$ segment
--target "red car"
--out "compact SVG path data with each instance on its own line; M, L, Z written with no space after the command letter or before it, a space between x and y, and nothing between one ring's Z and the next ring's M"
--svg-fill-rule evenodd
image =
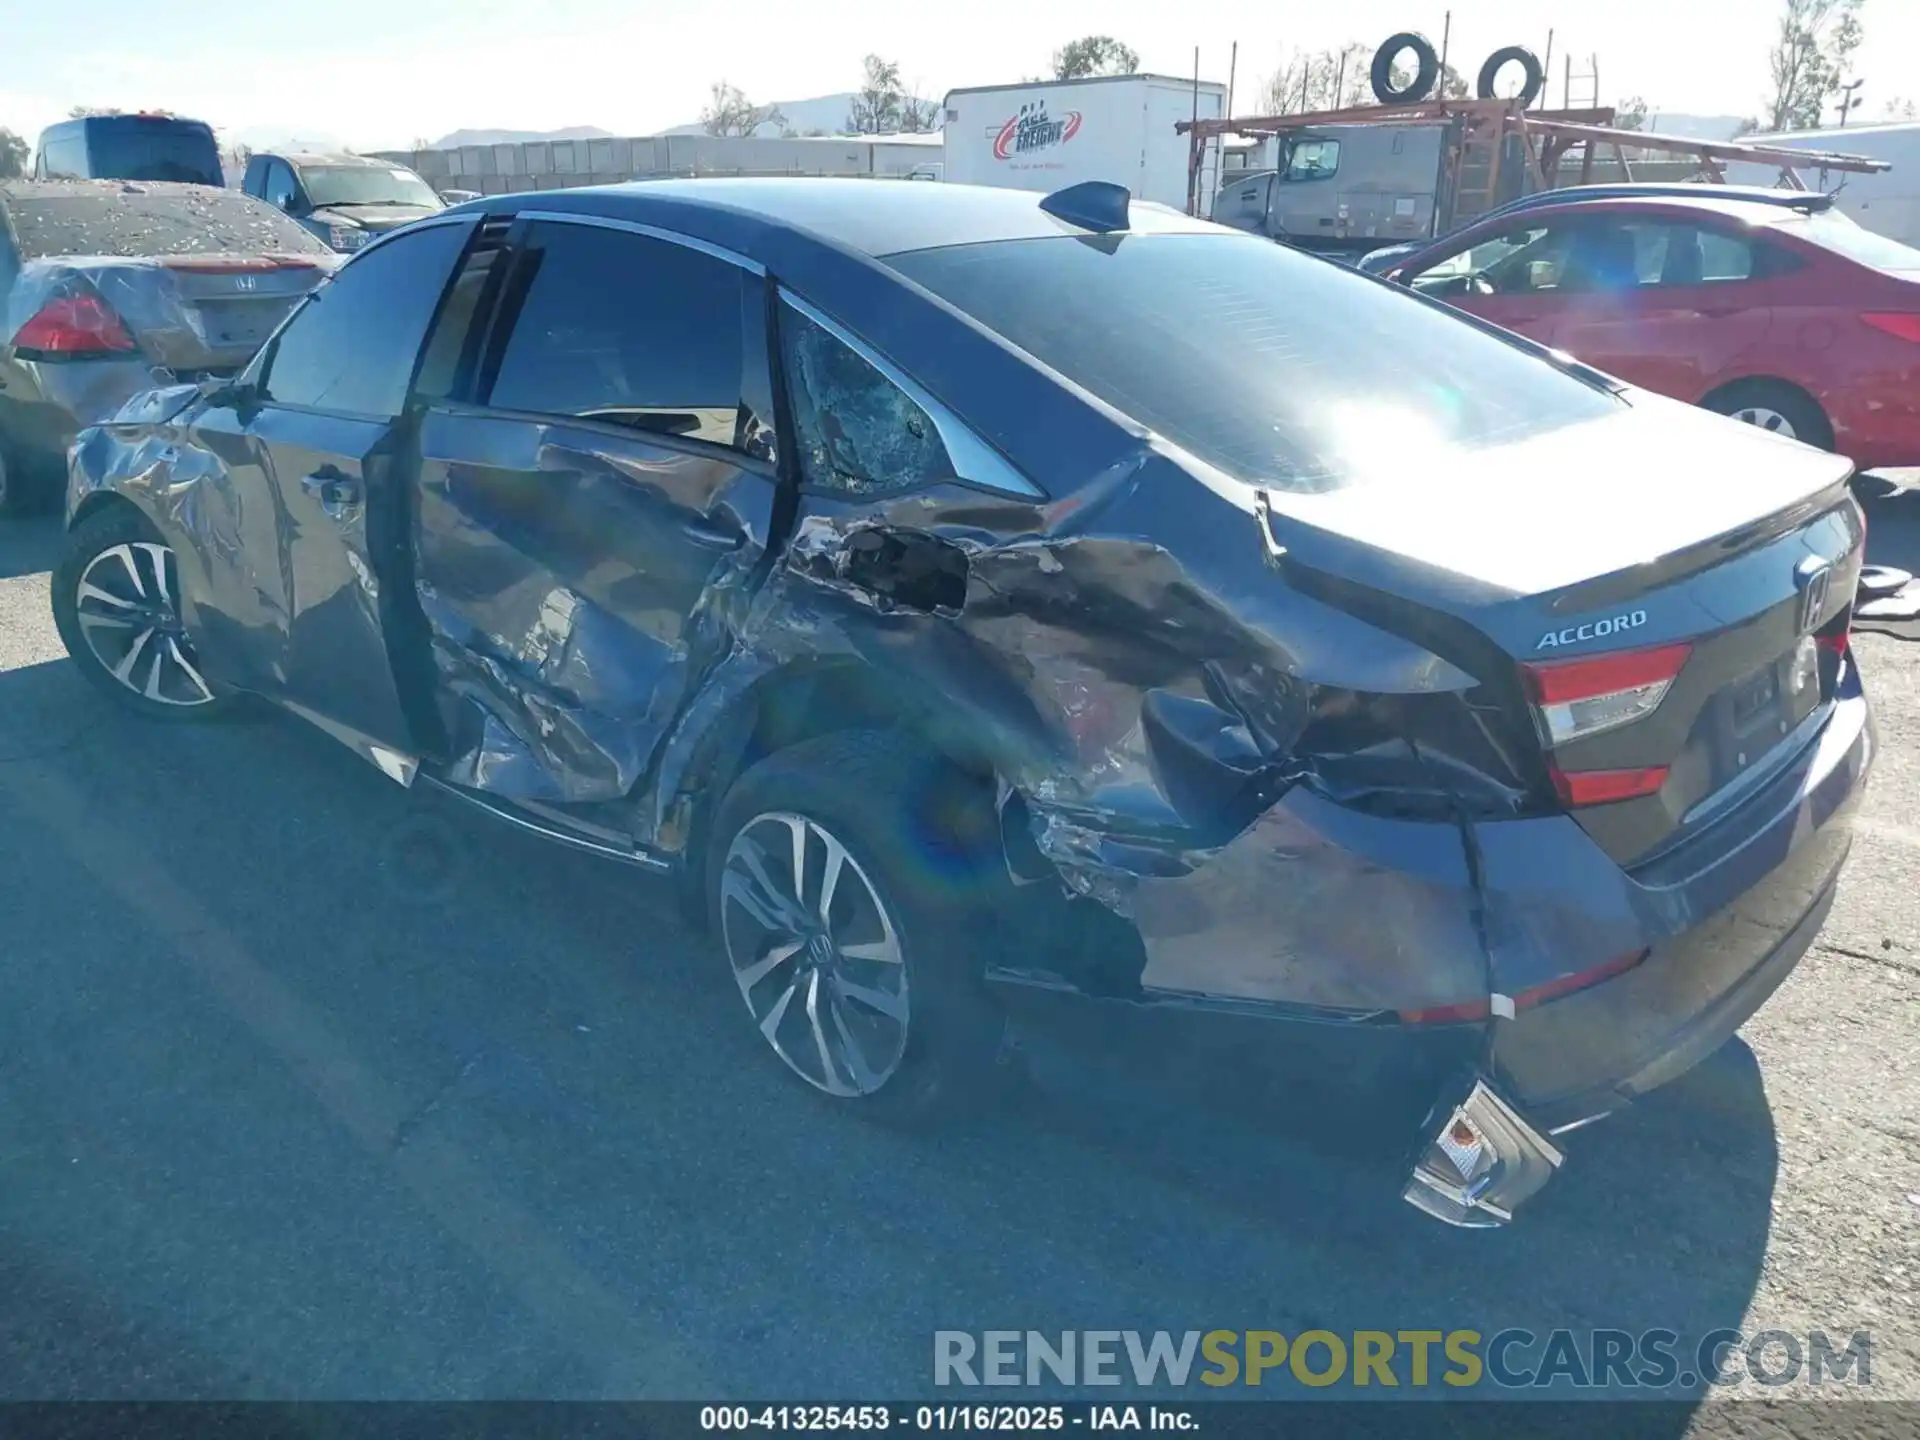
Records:
M1812 198L1805 210L1706 193L1699 197L1586 199L1489 217L1415 253L1387 276L1641 387L1715 410L1850 457L1861 469L1920 466L1920 251L1875 234Z

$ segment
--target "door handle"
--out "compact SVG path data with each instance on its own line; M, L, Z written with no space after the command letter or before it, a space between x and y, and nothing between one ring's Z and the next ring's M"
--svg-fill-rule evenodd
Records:
M331 466L324 467L301 478L301 488L315 498L330 517L339 518L361 501L362 493L360 481Z

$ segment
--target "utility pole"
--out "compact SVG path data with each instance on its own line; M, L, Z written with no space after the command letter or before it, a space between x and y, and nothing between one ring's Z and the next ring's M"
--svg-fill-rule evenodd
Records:
M1849 114L1862 103L1857 94L1864 82L1861 78L1839 87L1843 97L1838 106L1840 127L1845 128Z

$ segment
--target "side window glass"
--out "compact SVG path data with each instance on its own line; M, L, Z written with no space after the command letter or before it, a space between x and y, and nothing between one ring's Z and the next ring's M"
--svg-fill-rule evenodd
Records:
M742 399L742 289L745 273L724 259L676 243L598 226L539 221L530 227L522 253L533 274L514 277L525 290L486 402L494 408L587 419L654 434L675 435L747 450L751 420Z
M934 422L924 409L869 362L825 328L787 304L780 314L784 366L790 389L802 477L808 486L852 496L882 496L953 478L954 470Z
M423 337L449 274L471 231L467 225L438 225L396 236L356 257L312 295L272 341L264 367L264 398L273 403L379 418L392 418L400 413Z
M1319 180L1333 177L1339 167L1340 143L1337 139L1302 141L1294 147L1285 179L1290 182Z
M1703 228L1697 236L1701 249L1701 280L1708 283L1746 280L1754 277L1756 269L1755 248L1746 239Z
M1439 261L1412 279L1414 289L1441 297L1528 292L1553 288L1557 280L1558 240L1545 228L1520 229L1479 243Z
M291 170L285 163L276 160L269 163L266 182L266 200L284 211L292 205L295 192L295 183Z
M1634 243L1634 271L1637 284L1644 287L1676 282L1666 280L1669 269L1669 258L1673 261L1673 274L1685 274L1687 254L1686 244L1691 233L1682 227L1650 224L1640 224L1628 227Z

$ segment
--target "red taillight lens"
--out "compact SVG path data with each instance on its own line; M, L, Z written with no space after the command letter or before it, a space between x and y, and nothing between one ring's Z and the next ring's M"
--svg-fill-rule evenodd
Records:
M1691 653L1691 644L1681 643L1641 650L1615 652L1578 660L1524 664L1522 670L1527 689L1535 704L1545 741L1551 747L1596 735L1645 717L1656 709Z
M1664 785L1670 769L1664 766L1617 770L1567 771L1549 762L1549 773L1556 791L1567 805L1577 807L1612 803L1654 794Z
M1885 333L1910 342L1920 343L1920 313L1864 313L1859 318L1866 324Z
M1636 968L1648 958L1650 950L1642 949L1522 991L1510 997L1514 1015L1551 1001L1598 985ZM1399 1011L1399 1019L1408 1024L1439 1024L1484 1021L1493 1013L1491 1003L1485 999L1431 1009Z
M28 352L41 357L69 358L134 351L136 342L119 317L98 296L82 294L52 298L18 330L12 341L15 351Z
M1524 667L1530 692L1537 704L1567 703L1672 680L1683 666L1693 647L1686 642L1649 649L1615 652L1586 659L1528 664Z

